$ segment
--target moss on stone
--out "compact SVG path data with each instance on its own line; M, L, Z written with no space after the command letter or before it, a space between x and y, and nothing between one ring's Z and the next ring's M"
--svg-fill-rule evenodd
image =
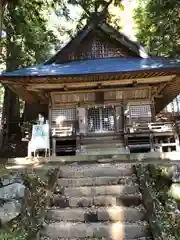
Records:
M32 240L36 239L37 234L41 228L44 222L44 213L49 200L49 192L53 187L58 175L58 170L54 169L47 173L48 177L46 182L42 181L34 172L30 173L24 173L23 176L24 184L26 187L24 199L23 201L21 213L16 218L4 225L1 229L0 236L0 240Z
M142 191L143 197L148 198L144 200L145 206L152 209L146 209L152 212L148 216L150 225L153 235L154 239L173 240L178 240L180 233L179 225L180 223L180 215L177 215L175 212L177 208L177 204L175 200L168 194L171 183L170 179L168 178L167 171L164 171L164 168L160 167L155 167L154 165L150 165L144 166L140 165L136 167L136 170L140 185ZM152 199L152 203L150 205L149 203ZM149 193L147 197L147 192Z

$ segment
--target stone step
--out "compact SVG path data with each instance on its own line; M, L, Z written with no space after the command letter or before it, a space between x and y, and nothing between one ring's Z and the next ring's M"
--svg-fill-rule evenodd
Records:
M133 223L131 224L115 222L117 223L82 223L76 222L78 223L66 222L57 222L55 223L45 224L44 227L41 232L41 236L46 236L52 238L53 240L57 240L59 238L76 238L80 239L85 238L101 238L103 237L107 239L120 240L130 239L143 237L148 236L149 236L149 232L148 225L143 222Z
M152 237L143 237L141 238L132 238L134 239L130 238L132 239L127 239L128 240L153 240ZM85 238L85 240L105 240L105 238L104 237L100 238L99 237L97 238L93 237L91 238ZM58 238L58 240L66 240L64 239L69 240L79 240L82 238ZM53 240L53 239L48 237L48 238L44 236L42 236L41 235L40 240ZM125 239L123 239L123 240L127 240Z
M137 194L135 195L126 195L118 197L108 196L109 195L105 196L87 197L75 197L67 198L63 196L57 195L52 195L51 199L50 200L50 207L53 207L51 206L62 208L69 207L73 208L74 207L83 207L102 206L128 206L126 207L133 206L137 206L142 203L142 198L141 194Z
M87 177L114 176L130 176L133 174L133 170L131 165L121 164L106 163L104 164L100 163L98 164L91 164L72 166L74 165L68 166L62 166L61 169L60 177L65 178L74 178Z
M109 185L124 184L128 184L132 185L133 184L133 180L132 177L122 177L107 176L103 177L97 177L93 178L89 177L83 178L61 178L57 180L57 186L64 187L73 187L88 186L92 186Z
M106 207L94 208L96 207L90 208L76 208L68 209L70 208L64 209L51 209L47 210L46 215L46 220L57 221L68 221L87 222L110 221L115 222L119 221L124 222L122 221L129 222L133 222L140 221L145 219L145 212L143 208L123 207L116 206L112 207Z
M105 195L120 196L130 194L135 194L139 193L139 189L138 185L111 185L107 186L105 185L101 185L103 186L79 187L71 187L65 188L63 189L62 194L68 197L80 197L87 196L85 197Z

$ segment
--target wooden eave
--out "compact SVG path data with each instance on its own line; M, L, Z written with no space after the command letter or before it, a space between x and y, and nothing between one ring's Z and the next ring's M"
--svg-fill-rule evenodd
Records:
M98 80L100 81L105 80L128 79L145 78L162 76L173 75L180 76L180 69L178 68L164 68L159 69L155 69L145 70L126 72L115 73L111 72L101 73L83 74L69 75L62 75L56 76L58 75L40 76L15 76L11 77L7 76L0 76L0 82L4 84L13 84L22 85L26 86L29 83L58 83L70 83L75 83L80 81L84 82L89 81L94 81Z
M141 86L157 86L158 90L157 94L157 98L155 99L156 105L156 111L158 112L174 99L180 91L180 71L177 71L177 69L161 69L159 70L153 70L141 71L114 73L92 74L87 75L46 76L36 77L38 76L30 77L10 77L0 76L0 82L7 85L22 98L27 102L31 103L35 102L42 103L48 103L50 97L50 93L54 91L73 91L94 90L112 88L123 88ZM170 79L167 77L170 76ZM159 78L159 80L155 80Z

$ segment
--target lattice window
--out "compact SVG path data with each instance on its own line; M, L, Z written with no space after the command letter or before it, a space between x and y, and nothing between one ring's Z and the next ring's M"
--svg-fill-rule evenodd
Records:
M75 121L76 119L76 109L53 109L52 112L52 120L53 122L64 121Z
M111 57L124 56L124 55L120 49L120 48L115 47L112 45L111 47L110 44L104 43L100 40L98 39L94 39L94 40L92 44L92 49L91 54L92 52L92 58L102 58Z
M130 106L130 117L132 121L136 121L140 122L147 121L151 121L152 115L151 110L151 106L149 105L143 105L139 106Z
M114 117L115 115L115 109L110 107L106 107L108 108L102 108L102 130L105 131L114 131L115 129Z
M100 118L99 109L94 108L90 108L89 110L88 108L88 131L91 132L99 132L101 129Z
M102 107L100 108L92 108L88 109L88 131L91 132L110 132L115 130L114 119L115 113L115 109L111 107L102 108Z
M70 60L77 60L94 59L98 58L115 57L125 56L127 55L122 48L118 47L112 43L107 41L102 40L98 38L96 38L89 40L92 42L85 42L82 44L80 49L76 49L78 50L67 55L67 58Z

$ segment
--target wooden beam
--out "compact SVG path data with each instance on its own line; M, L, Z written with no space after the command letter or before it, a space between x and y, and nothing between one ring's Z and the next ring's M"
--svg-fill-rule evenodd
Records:
M27 85L27 90L29 90L33 91L33 89L56 89L60 88L64 89L65 87L69 89L84 87L98 87L99 83L100 84L103 86L107 86L124 85L132 84L133 85L134 83L139 84L152 84L167 83L173 79L175 75L172 75L168 76L155 77L147 78L140 78L135 80L133 79L125 79L101 81L96 81L76 82L75 84L69 83L68 82L65 86L64 83L55 83L57 84L51 83L38 83L40 84L34 83L36 84L32 83Z
M14 86L8 85L7 85L9 89L10 89L15 93L21 98L27 102L28 103L32 103L37 101L37 95L33 93L32 94L28 91L22 87L20 86L17 88L12 87Z
M161 94L162 95L155 95L154 98L163 98L165 96Z
M104 103L99 103L99 104L94 101L84 102L82 102L80 106L83 107L97 106L105 106L103 105L109 106L114 105L114 106L118 105L116 106L122 105L122 101L114 99L115 100L105 100ZM73 102L65 103L55 103L57 102L53 103L52 107L53 109L56 108L60 108L64 107L67 108L78 107L78 103ZM140 103L138 104L152 103L147 100L149 99L134 99L134 102L131 98L131 102L133 102L135 104ZM129 102L127 98L126 100Z
M102 92L115 91L132 91L132 89L130 88L113 88L109 89L105 88L103 90L103 88L101 89L93 89L87 90L89 89L85 90L87 89L79 90L74 90L66 92L62 91L53 91L52 90L51 95L54 94L52 95L57 94L63 94L84 93L97 92L104 91ZM147 90L151 91L151 87L150 86L147 86L143 87L137 87L133 89L137 91L140 90Z

